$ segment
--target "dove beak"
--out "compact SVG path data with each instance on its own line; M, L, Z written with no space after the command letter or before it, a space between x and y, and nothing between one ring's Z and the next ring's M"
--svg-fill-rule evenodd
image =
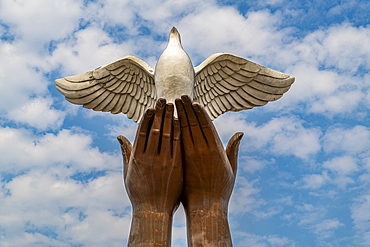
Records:
M179 33L177 29L174 27L171 29L171 33L175 33L178 34Z
M171 30L169 37L170 41L171 39L175 39L179 41L181 45L181 41L180 34L176 28L174 26Z

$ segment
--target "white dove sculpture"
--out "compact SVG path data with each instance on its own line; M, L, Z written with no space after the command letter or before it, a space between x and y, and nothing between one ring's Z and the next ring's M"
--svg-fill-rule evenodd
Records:
M230 111L239 111L265 105L270 101L274 101L282 97L284 93L288 91L295 78L288 75L262 66L240 57L225 53L217 53L210 56L198 66L194 68L189 57L182 47L179 33L174 26L170 32L168 45L158 60L155 70L139 58L128 56L106 65L85 73L55 80L57 90L62 93L69 102L97 111L110 112L114 114L123 113L137 123L147 108L154 107L157 99L165 98L167 102L171 102L185 94L204 107L212 120L224 113Z

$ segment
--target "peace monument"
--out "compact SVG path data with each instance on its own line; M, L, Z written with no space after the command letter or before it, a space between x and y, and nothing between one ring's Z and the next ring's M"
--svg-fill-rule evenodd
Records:
M139 124L133 146L124 136L118 136L123 156L125 186L132 205L132 222L128 246L171 246L172 217L181 202L186 212L188 247L232 247L232 241L228 221L228 204L235 182L237 167L238 149L243 133L238 132L231 138L225 150L212 121L220 115L229 111L240 111L263 105L281 98L294 81L294 77L259 65L240 57L225 53L213 54L198 66L194 68L189 57L182 47L179 33L176 28L172 28L167 47L158 60L155 70L139 58L128 56L106 65L85 73L56 80L56 87L69 102L97 111L110 112L114 114L123 113Z

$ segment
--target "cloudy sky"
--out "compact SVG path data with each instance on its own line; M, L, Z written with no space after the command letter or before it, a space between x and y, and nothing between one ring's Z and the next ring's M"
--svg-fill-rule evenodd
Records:
M127 55L138 56L153 67L166 45L170 29L175 25L181 34L183 46L196 66L213 53L228 52L297 77L289 92L278 101L248 111L224 114L214 121L224 144L237 130L245 133L240 149L238 175L230 206L229 220L235 247L303 246L370 246L370 3L366 0L301 1L275 0L166 0L0 0L0 246L60 246L77 247L124 246L127 240L131 216L131 207L122 183L122 158L116 136L123 134L132 141L138 125L121 114L99 113L68 103L55 88L54 80L63 77L83 73ZM186 246L184 213L181 207L176 214L173 231L173 247Z

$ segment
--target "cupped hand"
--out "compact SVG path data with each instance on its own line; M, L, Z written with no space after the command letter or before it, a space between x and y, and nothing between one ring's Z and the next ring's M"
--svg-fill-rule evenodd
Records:
M128 140L122 136L118 137L121 147L124 160L124 179L127 192L133 207L133 211L150 211L172 213L175 211L179 203L183 184L183 175L180 140L180 128L179 121L173 118L174 107L173 104L166 104L165 99L159 99L155 108L149 108L144 115L138 128L133 148Z
M198 103L192 103L188 96L183 96L175 101L180 121L181 127L183 151L184 186L182 199L185 209L205 209L211 207L214 203L220 204L226 209L232 192L236 177L238 149L243 133L239 132L234 135L230 140L225 151L221 141L213 124L206 112Z

